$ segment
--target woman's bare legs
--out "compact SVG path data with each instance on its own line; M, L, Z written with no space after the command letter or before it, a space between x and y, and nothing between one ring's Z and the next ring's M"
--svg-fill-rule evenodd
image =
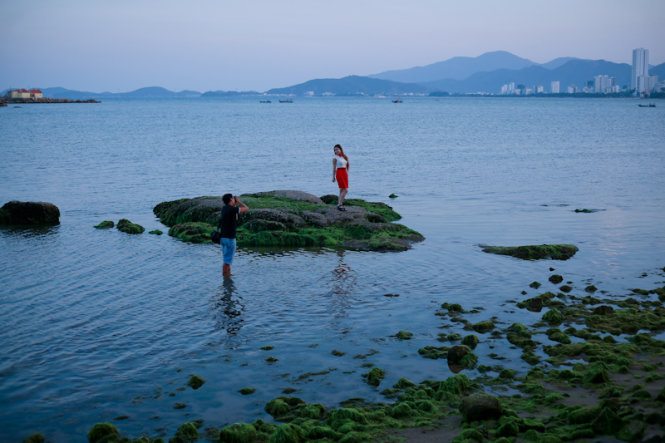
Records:
M340 192L338 199L338 207L344 206L343 205L343 203L344 199L348 192L348 188L342 188L341 187Z

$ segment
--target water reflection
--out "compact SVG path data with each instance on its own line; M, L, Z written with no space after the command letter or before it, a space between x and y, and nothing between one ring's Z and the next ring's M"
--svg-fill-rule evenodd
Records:
M220 329L224 330L230 335L236 335L241 328L243 320L242 315L244 313L245 307L241 297L237 296L237 287L232 277L222 279L223 283L218 290L213 301L215 314L217 318L216 326Z
M331 308L331 312L335 312L335 317L347 317L346 313L351 304L350 295L356 282L356 275L349 265L345 262L344 257L345 252L342 249L336 252L338 259L337 263L332 272Z

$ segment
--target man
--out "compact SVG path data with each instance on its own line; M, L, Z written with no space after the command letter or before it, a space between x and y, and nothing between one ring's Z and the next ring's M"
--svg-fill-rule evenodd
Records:
M228 278L231 274L231 266L236 247L236 231L238 214L246 212L250 209L236 196L226 193L222 198L225 205L222 208L220 221L221 243L223 255L223 275Z

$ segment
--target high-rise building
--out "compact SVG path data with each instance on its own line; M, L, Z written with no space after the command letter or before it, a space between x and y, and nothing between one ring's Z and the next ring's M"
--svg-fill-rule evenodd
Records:
M560 92L560 81L552 81L551 84L551 93L555 94L559 94Z
M649 50L642 48L633 49L632 77L631 78L631 89L633 89L636 96L648 90L649 86L649 66Z

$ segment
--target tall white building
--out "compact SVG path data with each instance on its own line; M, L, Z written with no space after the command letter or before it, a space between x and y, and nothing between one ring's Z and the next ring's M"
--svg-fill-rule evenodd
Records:
M559 94L560 92L560 82L558 81L552 81L551 84L551 93L554 94Z
M633 49L632 77L631 78L631 89L633 89L635 94L638 95L649 90L649 76L648 72L649 68L649 50L642 48Z

